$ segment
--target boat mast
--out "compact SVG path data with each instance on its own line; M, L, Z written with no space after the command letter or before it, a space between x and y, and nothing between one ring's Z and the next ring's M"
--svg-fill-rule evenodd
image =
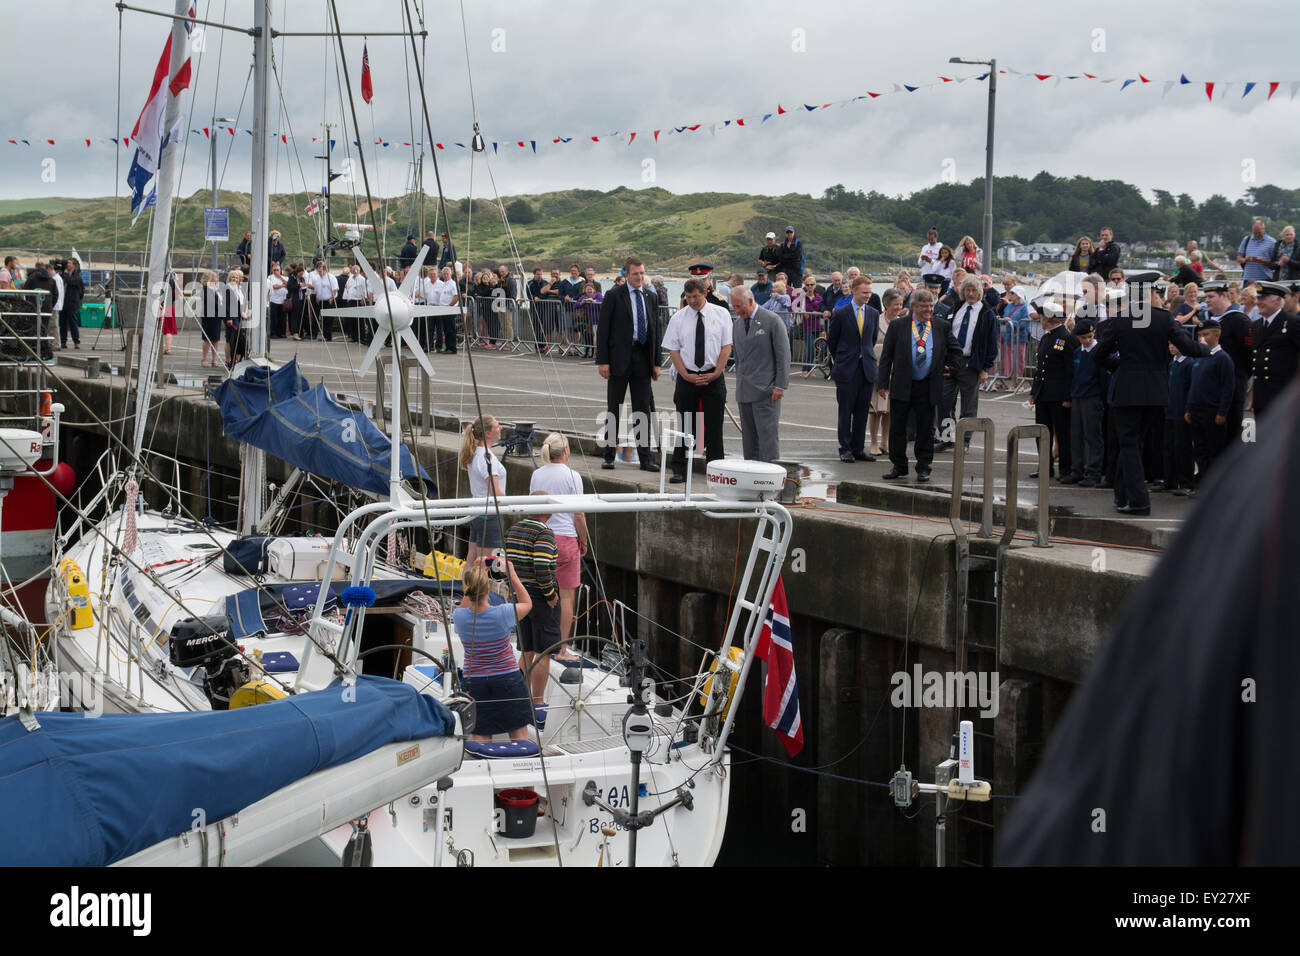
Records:
M161 149L156 183L157 197L154 212L147 285L146 312L143 323L135 407L134 432L132 442L133 460L139 460L142 447L150 400L155 381L153 371L158 340L158 318L171 300L171 288L164 286L169 258L170 220L177 154L183 141L166 142L167 137L178 124L180 117L180 103L170 89L172 77L186 58L187 33L186 26L191 0L175 0L175 14L173 18L163 125L164 145Z
M267 336L266 322L267 300L266 280L269 243L269 200L267 174L269 154L270 29L269 0L254 0L254 115L253 120L251 229L253 235L248 298L249 318L245 325L248 337L248 360L255 364L265 364ZM265 452L245 444L241 472L239 530L244 535L253 534L261 521L263 512L263 492L266 482Z

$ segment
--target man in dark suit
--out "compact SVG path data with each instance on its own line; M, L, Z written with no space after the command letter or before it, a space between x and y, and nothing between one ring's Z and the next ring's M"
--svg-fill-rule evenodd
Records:
M1171 341L1182 354L1191 357L1207 356L1210 350L1192 338L1191 334L1166 311L1151 305L1149 284L1133 283L1128 286L1125 310L1098 326L1097 359L1113 369L1112 408L1119 448L1114 485L1116 511L1127 514L1150 515L1150 500L1143 467L1143 437L1157 417L1163 425L1163 411L1169 399L1168 372L1168 345Z
M841 462L876 461L875 457L864 450L868 407L877 372L874 347L878 330L879 312L869 304L871 281L861 275L851 281L852 300L835 309L829 321L826 334L827 347L832 358L838 408L838 441Z
M1065 328L1062 317L1054 314L1044 314L1043 321L1044 334L1040 339L1030 401L1035 408L1035 421L1049 428L1048 448L1039 447L1039 469L1046 468L1052 475L1051 446L1053 438L1059 449L1060 476L1064 479L1072 473L1070 422L1071 391L1073 378L1075 352L1079 345L1078 340ZM1045 460L1049 463L1045 466L1041 463ZM1031 477L1039 476L1036 471Z
M1255 382L1253 392L1253 404L1256 420L1260 419L1270 405L1296 375L1300 360L1300 319L1285 312L1283 306L1288 288L1285 284L1266 281L1257 284L1257 301L1261 318L1253 323L1251 341L1253 345Z
M400 269L409 269L418 255L419 248L415 243L415 237L413 234L406 237L406 241L401 250L399 256ZM426 264L433 264L426 261Z
M910 415L916 414L915 454L918 482L929 482L933 452L933 411L942 399L944 378L957 370L963 361L961 351L947 322L934 316L934 297L928 288L912 292L910 321L900 317L889 324L884 340L879 367L879 387L881 396L890 401L890 459L894 467L883 476L887 481L903 477L908 473L907 443L907 424Z
M967 276L958 290L962 300L951 316L951 327L963 354L964 363L952 377L945 379L943 401L940 410L940 434L948 435L948 421L953 420L955 433L956 401L960 393L962 418L972 418L977 416L979 387L987 380L996 362L998 354L997 323L996 313L984 302L982 281L974 276ZM935 449L940 452L953 449L954 443L945 439ZM969 448L970 437L968 433L963 444Z
M612 469L619 435L619 409L630 387L634 419L634 432L642 471L657 470L651 461L652 401L651 382L659 378L658 300L655 294L646 287L644 263L633 256L625 262L626 284L614 285L601 304L597 339L596 360L601 377L607 380L607 406L603 469Z

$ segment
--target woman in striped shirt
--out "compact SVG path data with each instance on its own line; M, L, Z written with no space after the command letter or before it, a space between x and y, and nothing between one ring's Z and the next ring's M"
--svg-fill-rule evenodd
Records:
M465 651L463 669L465 690L476 702L476 720L471 739L476 742L489 742L494 734L507 733L511 740L527 740L527 726L533 719L532 700L509 640L509 635L515 624L532 611L532 603L512 564L506 563L515 598L514 603L490 604L490 579L482 562L466 565L462 575L464 595L459 608L453 613L453 625Z

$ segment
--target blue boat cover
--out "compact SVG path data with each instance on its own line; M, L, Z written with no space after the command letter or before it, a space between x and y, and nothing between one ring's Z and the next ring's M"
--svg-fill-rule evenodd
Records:
M219 712L99 716L53 712L38 713L40 728L29 733L16 716L0 720L0 864L28 866L104 866L192 828L198 811L210 823L229 816L309 774L354 760L388 743L451 735L455 721L445 706L398 681L364 675L357 679L355 699L345 699L339 686L255 706Z
M275 371L252 365L237 379L228 379L215 392L227 436L268 452L294 466L362 490L385 496L390 488L390 440L363 413L343 406L321 384L311 389L294 360ZM401 446L401 475L404 479L416 476L416 468L408 448ZM420 476L427 480L428 472L421 467Z

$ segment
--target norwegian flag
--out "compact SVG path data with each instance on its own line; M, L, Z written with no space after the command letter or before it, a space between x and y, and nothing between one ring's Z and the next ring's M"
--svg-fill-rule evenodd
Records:
M373 97L373 91L371 74L368 56L368 45L363 43L363 59L361 79L361 90L363 99L368 105Z
M793 757L803 749L803 737L788 610L782 578L778 576L770 605L754 651L754 657L767 663L763 703L763 719L779 736L789 756Z

